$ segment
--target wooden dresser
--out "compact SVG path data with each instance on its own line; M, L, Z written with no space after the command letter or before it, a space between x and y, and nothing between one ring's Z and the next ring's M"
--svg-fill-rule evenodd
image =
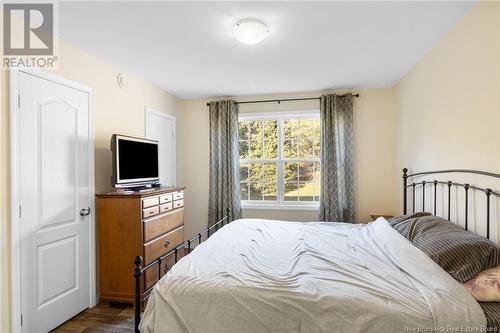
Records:
M134 293L133 260L135 256L140 255L144 258L144 265L150 263L184 241L183 206L184 208L184 187L172 187L170 188L158 188L151 192L127 194L114 192L98 195L96 197L98 240L98 256L100 289L99 296L100 300L120 302L134 302ZM155 265L144 272L142 283L142 299L145 300L148 296L151 288L167 271L173 263L173 258L162 261L162 268Z

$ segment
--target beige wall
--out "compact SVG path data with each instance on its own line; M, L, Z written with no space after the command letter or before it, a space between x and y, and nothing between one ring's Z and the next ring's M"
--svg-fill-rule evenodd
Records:
M395 87L396 105L399 120L400 164L416 170L447 168L472 168L500 172L499 83L499 59L498 42L499 38L498 25L499 21L498 2L481 2L472 9L435 48L420 61Z
M123 70L69 44L60 41L59 68L53 73L64 78L75 81L92 88L92 108L94 116L95 138L95 158L96 192L108 191L111 187L111 170L110 138L113 133L127 134L140 137L145 135L144 108L147 106L178 117L179 101L175 97L152 85L130 74L128 88L122 89L117 85L116 76ZM3 70L1 76L2 86L1 93L2 101L0 134L2 139L1 164L1 251L1 262L0 289L1 321L0 332L9 332L10 313L6 309L10 310L9 293L9 261L10 253L9 246L8 184L9 180L8 169L9 163L8 144L8 109L7 105L8 91L7 82L9 74Z
M479 2L399 83L395 87L395 106L398 117L399 131L398 163L400 167L406 166L414 171L434 170L456 168L464 168L482 170L500 173L500 2ZM479 205L476 210L471 206L473 222L478 219L478 228L484 225L485 209L484 194L478 193L473 199L473 205ZM500 190L500 181L478 177L456 175L454 179L463 182L467 181ZM500 200L492 200L492 220L500 226ZM455 220L464 221L463 212L457 210ZM500 228L493 229L499 240Z
M394 113L392 88L386 89L369 89L359 90L361 97L355 99L354 105L355 137L356 199L356 215L358 221L369 221L369 214L395 214L400 210L395 203L398 189L393 181L399 177L394 157L396 153L396 117ZM206 104L207 100L188 100L182 102L182 126L178 128L183 141L182 152L183 185L187 186L186 197L185 220L187 235L193 235L207 224L208 199L209 149L208 143L209 135L208 110ZM239 105L239 113L314 110L319 110L319 101L293 102ZM296 221L314 221L318 219L318 211L260 210L252 210L244 209L243 216L247 218L266 218ZM319 96L321 92L237 97L236 100L266 99Z

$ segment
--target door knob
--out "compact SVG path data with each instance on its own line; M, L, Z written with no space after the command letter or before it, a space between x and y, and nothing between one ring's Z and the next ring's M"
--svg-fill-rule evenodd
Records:
M90 215L90 207L86 208L84 208L80 210L80 216L86 216Z

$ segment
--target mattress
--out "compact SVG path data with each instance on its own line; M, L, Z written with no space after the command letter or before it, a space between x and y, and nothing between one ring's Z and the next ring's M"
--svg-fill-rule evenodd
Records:
M336 223L302 223L249 219L239 220L226 225L176 264L154 287L140 325L141 332L208 332L367 332L436 331L462 327L484 330L486 319L481 307L462 285L391 227L387 221L382 218L367 225Z

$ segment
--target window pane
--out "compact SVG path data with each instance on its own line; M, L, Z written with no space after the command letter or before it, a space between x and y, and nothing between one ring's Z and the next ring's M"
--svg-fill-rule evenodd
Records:
M299 201L313 201L314 199L314 162L303 162L299 164Z
M239 121L238 126L238 138L241 140L247 140L248 138L248 122L244 121Z
M299 181L302 182L309 182L313 180L314 176L314 162L303 162L299 163Z
M263 149L262 140L252 140L250 142L250 146L249 153L248 155L250 159L261 159L263 156Z
M241 200L247 200L249 199L248 178L248 171L249 165L247 164L240 164L239 170L240 184L240 192Z
M298 137L311 139L315 137L317 137L320 132L320 123L319 119L300 119L296 121L297 135Z
M313 140L313 156L319 158L320 156L320 139L318 138Z
M299 157L298 148L299 148L298 144L298 140L292 139L285 139L283 143L283 146L284 158L297 158Z
M263 136L262 140L263 142L263 158L269 159L273 159L278 158L278 124L277 120L270 120L261 122L262 126L262 130Z
M314 182L318 183L318 186L320 183L321 175L320 162L314 162Z
M249 200L262 200L262 194L259 188L256 188L254 184L251 184L250 187L250 196Z
M240 159L245 159L249 158L249 148L248 141L246 140L239 140L239 153Z
M261 121L250 121L248 122L247 122L249 129L249 139L256 140L261 140L262 138L262 128Z
M264 151L263 154L263 158L268 159L274 159L278 158L278 144L277 139L273 139L275 140L264 140L264 144L263 147Z
M314 186L314 201L319 201L320 193L320 183L315 183Z
M240 167L240 182L246 182L248 178L248 174L249 170L248 171L249 165L250 164L241 164Z
M261 121L263 137L268 140L272 139L277 140L278 136L278 124L277 120L268 120L266 121Z
M239 131L240 140L247 138L250 139L246 145L240 141L240 158L249 159L274 159L278 158L278 124L277 120L264 120L262 121L239 121L239 127L241 134Z
M240 194L241 200L249 200L248 193L248 183L246 182L241 182L240 185Z
M320 126L319 119L292 119L290 120L284 120L283 130L284 140L283 144L284 150L284 158L306 158L319 157Z
M293 119L288 119L290 120L285 120L283 123L283 130L284 138L285 140L289 139L298 138L299 136L297 125L297 120Z
M290 182L294 182L298 181L298 167L299 163L295 162L285 162L283 167L284 173L284 181L285 183Z
M298 201L299 197L298 196L298 183L296 182L289 182L284 184L284 201Z
M285 162L283 167L285 184L284 187L285 201L319 201L320 176L319 162L312 162Z
M315 156L314 155L314 145L313 141L307 138L301 138L298 142L298 157L301 158L308 158L317 157Z
M247 180L250 188L249 193L249 200L271 200L273 201L277 199L277 173L276 163L246 163L247 171L240 172L240 179ZM247 179L241 178L247 176ZM243 182L239 183L243 185Z
M306 183L302 182L300 183L299 184L299 201L314 201L315 184L311 182Z
M267 183L269 184L264 183L262 186L262 190L263 200L270 201L275 201L277 198L276 183Z

